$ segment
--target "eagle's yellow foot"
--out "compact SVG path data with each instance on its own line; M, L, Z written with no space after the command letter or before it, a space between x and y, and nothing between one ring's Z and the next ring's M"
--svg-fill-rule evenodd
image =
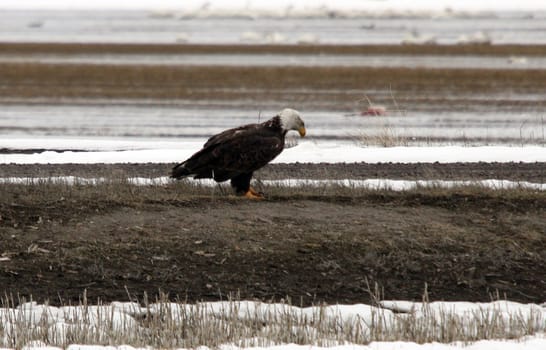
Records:
M248 191L244 194L245 197L251 199L264 199L264 196L260 193L255 190L251 187L250 187Z

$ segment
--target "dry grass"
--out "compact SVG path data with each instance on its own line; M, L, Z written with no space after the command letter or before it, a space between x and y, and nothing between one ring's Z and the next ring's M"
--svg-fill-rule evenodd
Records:
M12 219L20 222L35 221L41 212L48 213L57 212L63 216L81 214L85 211L106 210L123 207L148 207L152 205L182 206L186 207L205 202L237 202L245 199L234 195L229 185L225 183L213 186L203 185L196 181L186 180L165 184L138 186L124 178L120 179L114 178L97 184L68 183L61 181L41 181L30 184L5 184L0 186L0 212L4 213L4 222L11 215L18 216ZM407 191L397 191L386 188L368 188L351 185L329 184L325 183L321 185L303 184L297 187L290 187L280 184L265 184L257 178L254 187L265 194L268 201L278 202L298 200L310 200L323 202L382 203L394 203L398 205L416 205L421 204L454 207L461 206L466 207L474 205L478 208L485 206L513 207L530 208L546 207L546 192L523 188L492 189L479 184L464 185L445 188L432 183L428 186L421 185ZM32 217L18 217L26 214L24 207L35 213Z
M96 183L90 183L76 178L72 181L61 180L44 180L34 181L24 184L3 184L0 188L0 203L7 204L18 202L38 202L42 200L53 200L64 201L70 198L75 201L87 199L91 202L120 203L137 203L166 202L180 200L198 200L216 196L229 200L238 198L233 196L228 182L214 185L204 185L197 181L189 179L170 182L164 185L161 181L156 184L148 185L138 185L126 178L106 178ZM392 190L387 187L374 188L362 187L351 184L330 184L326 182L320 186L311 182L294 187L282 184L266 184L257 177L254 184L261 190L269 194L272 200L284 200L293 197L305 198L307 197L325 201L338 198L359 199L372 198L376 196L383 196L395 198L413 197L417 195L434 198L461 195L511 200L546 200L546 193L524 187L508 188L492 188L486 187L478 182L455 186L448 188L443 187L433 181L428 185L418 185L412 189L401 191Z
M366 146L395 147L402 146L409 146L410 143L408 138L402 135L399 135L395 127L387 125L377 134L369 134L362 132L359 136L357 140L359 145Z
M407 137L398 134L395 127L384 120L384 125L380 132L373 134L362 131L357 137L357 144L364 146L374 146L387 147L406 146L410 145ZM385 108L385 115L405 115L405 111L401 110L398 103L395 98L392 90L390 90L391 102L394 108L390 109ZM371 108L375 105L367 95L363 95L365 96L357 102L364 105L361 110L365 111L369 108ZM372 118L376 119L380 118L385 120L384 115L373 115Z
M80 303L65 313L64 322L58 323L51 310L40 312L39 306L26 304L22 312L8 311L0 314L0 346L20 349L32 342L42 342L49 345L65 347L71 344L83 344L149 346L157 348L195 348L199 346L217 347L222 344L234 344L240 346L267 346L291 343L331 346L349 343L356 344L367 344L373 341L391 341L434 342L474 341L483 339L516 338L546 331L546 322L540 313L531 313L525 316L516 312L508 316L495 309L478 312L464 317L451 311L433 312L427 303L422 308L405 313L393 313L386 309L372 308L370 316L345 316L326 304L306 309L293 307L289 300L275 305L257 302L248 304L235 298L221 304L173 302L164 294L153 302L147 299L137 302L114 305L91 304L84 295ZM1 306L12 310L26 300L16 300L12 297L3 297ZM60 309L52 308L56 313Z

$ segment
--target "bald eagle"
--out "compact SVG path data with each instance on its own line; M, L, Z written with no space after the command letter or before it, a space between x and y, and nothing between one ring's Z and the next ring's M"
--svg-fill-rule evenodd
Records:
M250 124L226 130L209 138L202 148L188 159L172 168L171 177L178 178L192 177L196 179L203 178L212 178L218 182L231 180L231 185L238 195L243 195L248 198L257 199L264 197L250 186L250 181L254 172L267 164L282 152L285 142L285 136L289 130L298 131L301 137L305 137L306 129L298 111L286 108L269 120L258 124Z

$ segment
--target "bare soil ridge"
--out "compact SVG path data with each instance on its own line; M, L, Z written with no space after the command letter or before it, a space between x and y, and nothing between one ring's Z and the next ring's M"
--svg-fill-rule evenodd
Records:
M546 182L546 164L541 162L533 163L418 163L412 164L390 163L369 164L365 163L318 163L270 164L256 172L255 179L272 180L289 178L306 179L356 179L379 178L410 180L475 180L496 179L542 183ZM75 176L87 178L95 178L99 177L116 178L144 177L151 178L169 176L170 171L175 164L127 164L7 164L0 166L0 177L40 177L63 176Z
M225 299L233 292L242 298L272 300L289 297L295 302L307 305L320 302L337 303L370 302L368 287L377 283L386 299L420 299L427 284L430 300L455 300L486 301L498 297L527 302L545 302L546 238L544 234L546 193L525 190L491 191L478 188L444 189L421 189L407 192L305 189L267 188L268 200L248 201L211 189L195 189L184 183L142 187L113 183L97 186L71 186L44 184L34 186L6 185L0 186L0 257L0 293L11 293L53 303L78 301L85 289L90 299L127 300L127 292L141 298L144 292L152 296L161 291L192 301ZM405 168L387 164L382 171L413 177ZM284 173L298 173L297 165L279 165ZM275 165L263 172L273 177ZM137 164L119 171L135 170ZM105 171L98 164L95 174ZM458 174L456 169L445 173Z

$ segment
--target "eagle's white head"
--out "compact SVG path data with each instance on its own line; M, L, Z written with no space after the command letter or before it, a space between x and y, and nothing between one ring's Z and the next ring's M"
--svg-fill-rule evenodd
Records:
M286 108L281 111L278 115L280 119L282 128L287 131L292 130L298 131L301 137L305 137L306 131L305 126L303 120L302 120L299 112L290 108Z

